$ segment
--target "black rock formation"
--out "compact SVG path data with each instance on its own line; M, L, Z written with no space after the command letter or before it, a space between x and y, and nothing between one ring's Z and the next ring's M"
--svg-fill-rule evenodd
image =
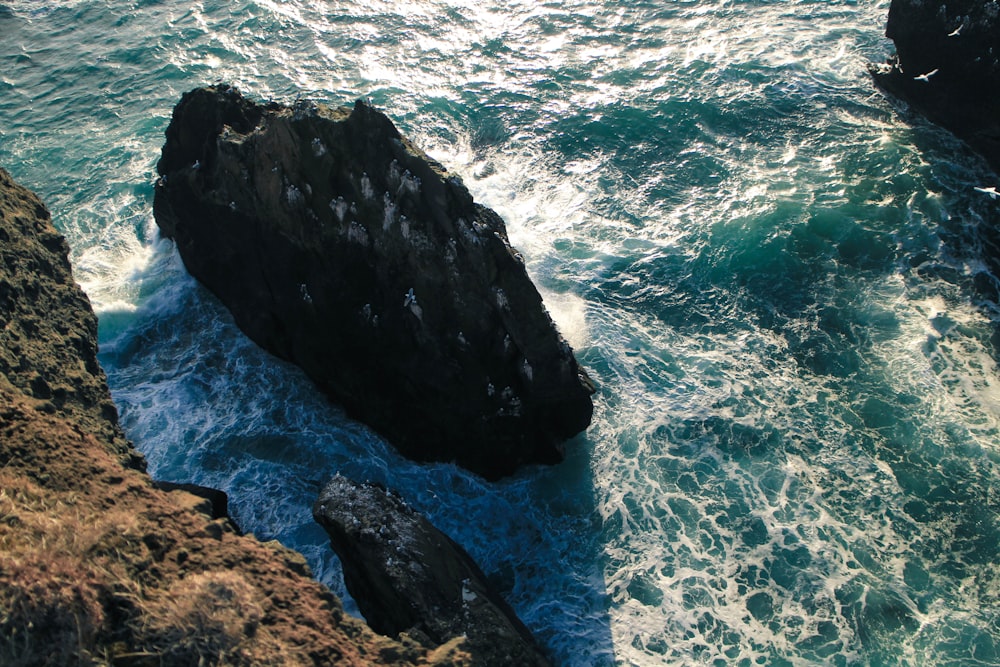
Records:
M327 485L313 507L314 518L325 528L343 566L345 582L371 628L391 637L403 634L432 648L464 635L464 649L470 653L474 664L484 667L540 666L549 664L531 634L500 595L487 583L485 575L465 551L393 493L372 484L359 484L338 476Z
M891 94L903 100L932 121L949 130L986 158L995 171L1000 171L1000 17L1000 4L991 0L891 0L885 35L894 41L897 53L886 64L873 65L869 68L877 84Z
M174 110L160 162L154 209L162 234L175 240L187 269L228 306L239 326L262 347L301 366L320 388L345 405L350 414L379 430L405 455L420 460L454 461L491 479L510 473L523 463L561 461L563 441L585 429L591 420L593 385L549 317L518 253L509 245L503 221L492 211L475 203L463 183L404 139L386 116L359 100L352 110L301 102L292 107L254 104L233 88L221 86L187 92Z

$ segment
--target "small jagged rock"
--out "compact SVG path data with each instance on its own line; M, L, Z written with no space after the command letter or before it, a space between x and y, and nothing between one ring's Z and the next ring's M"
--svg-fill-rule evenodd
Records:
M351 110L298 101L293 107L255 104L230 87L218 86L185 93L173 112L161 158L154 205L156 221L165 236L174 239L187 269L229 308L239 326L262 347L301 366L317 385L413 459L456 462L491 479L508 474L524 463L561 461L564 441L590 425L593 385L556 329L496 213L475 203L464 184L399 134L390 119L361 100Z
M373 484L359 484L338 475L325 487L313 507L314 518L325 528L342 563L346 585L372 629L388 636L404 635L421 640L429 649L445 644L459 636L467 637L463 646L477 666L540 666L550 664L533 637L502 597L495 591L469 554L393 493Z
M891 0L885 35L894 41L897 53L885 64L871 65L869 69L878 85L936 123L949 130L986 158L994 170L1000 172L1000 35L1000 4L991 0Z

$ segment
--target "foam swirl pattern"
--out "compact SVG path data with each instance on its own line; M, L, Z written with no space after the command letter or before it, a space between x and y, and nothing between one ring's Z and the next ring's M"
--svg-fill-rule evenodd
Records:
M1000 665L1000 385L996 371L994 277L982 262L983 228L1000 223L997 204L973 189L997 178L949 136L925 124L907 125L873 88L864 67L890 52L882 35L888 2L475 2L459 0L370 1L16 2L0 5L0 163L43 197L74 251L74 269L100 316L102 358L127 433L147 456L153 475L222 487L231 495L233 514L246 529L303 550L320 577L339 589L339 569L308 509L320 486L335 472L388 485L468 549L559 663L570 665ZM416 466L324 401L300 373L257 350L184 271L171 245L155 236L151 218L153 169L172 107L182 92L220 79L256 97L292 100L301 93L336 105L366 96L430 155L461 175L477 200L502 214L550 311L599 387L593 424L565 463L490 484L448 465Z

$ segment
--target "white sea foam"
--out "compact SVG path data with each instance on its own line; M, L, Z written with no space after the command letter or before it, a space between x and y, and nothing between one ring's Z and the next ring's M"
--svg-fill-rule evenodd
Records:
M975 302L978 229L994 220L987 202L968 196L987 173L932 128L902 124L870 89L862 64L889 51L880 34L886 6L795 2L737 7L725 2L649 6L614 3L320 2L297 0L115 8L84 3L13 3L16 20L0 41L36 64L3 74L11 93L0 98L0 159L41 192L73 247L74 268L101 316L102 356L127 432L146 454L155 475L223 487L243 528L302 549L319 577L344 595L338 565L308 509L319 487L334 472L388 484L468 548L562 665L817 664L989 664L997 618L996 501L1000 406L990 320L1000 308ZM449 465L417 466L327 404L298 371L276 361L242 339L224 311L185 274L178 255L151 227L151 175L172 105L182 92L215 77L234 82L251 95L291 100L301 92L336 104L367 96L386 109L407 135L462 178L478 201L500 212L554 318L599 386L594 425L570 445L568 461L490 485ZM61 56L65 42L84 47L94 71L78 71ZM129 20L130 29L94 41L88 27ZM102 13L103 22L75 20L83 9ZM349 203L335 200L330 207L346 220Z

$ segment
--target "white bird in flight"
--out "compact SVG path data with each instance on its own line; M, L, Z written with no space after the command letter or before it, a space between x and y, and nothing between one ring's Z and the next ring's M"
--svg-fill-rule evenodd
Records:
M961 31L964 24L960 24L955 30L947 35L949 37L955 37L959 36Z
M938 73L939 69L936 68L926 73L915 77L913 79L925 82L929 82L930 78L931 77Z
M993 186L984 188L982 187L975 187L974 189L979 192L989 195L991 199L995 199L1000 196L1000 192Z

